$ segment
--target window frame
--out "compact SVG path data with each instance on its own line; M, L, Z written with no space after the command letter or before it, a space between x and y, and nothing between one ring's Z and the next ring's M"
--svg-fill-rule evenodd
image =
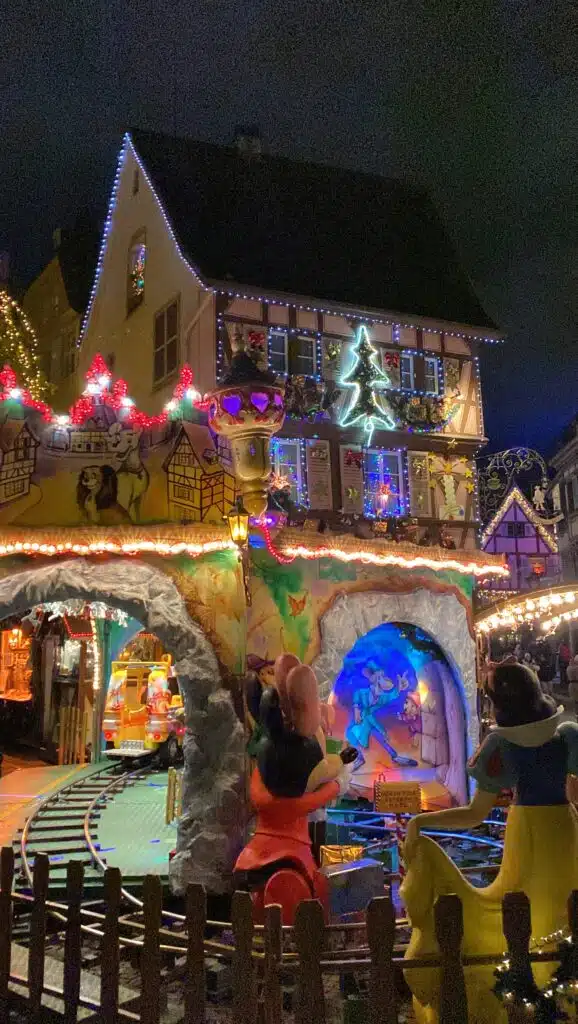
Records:
M148 258L148 251L146 239L146 230L142 228L132 236L127 250L126 273L126 315L129 316L144 303L146 287L146 274ZM139 294L133 294L131 286L131 278L133 263L133 253L138 248L144 248L145 256L144 282L142 290Z
M303 498L304 490L304 484L302 468L301 451L301 440L298 438L291 438L279 437L271 447L271 462L275 473L279 475L284 475L283 470L287 468L287 464L280 461L279 452L279 447L284 444L290 445L294 445L296 449L296 470L295 474L296 478L292 483L290 495L291 500L295 506L300 507L304 504ZM293 497L293 490L295 487L295 497Z
M292 339L294 343L293 350L289 347L288 365L290 376L303 376L315 379L319 373L319 369L317 365L317 338L303 333L297 333ZM297 355L296 346L300 341L304 341L311 345L312 363L312 371L306 373L297 367L297 361L300 357Z
M287 376L289 364L289 333L287 329L275 327L276 328L269 328L267 345L268 349L267 353L269 369L278 376ZM278 337L282 337L284 341L284 370L279 370L272 365L271 358L271 340L273 336Z
M400 371L399 375L400 379L400 389L406 391L411 391L415 390L415 362L414 355L412 354L400 352ZM403 364L404 360L409 360L409 365L410 385L408 386L403 383Z
M364 470L364 484L366 513L374 518L401 517L406 514L407 499L404 475L403 453L397 450L380 447L370 447L365 450L365 456L363 464ZM384 455L394 457L397 463L397 511L391 511L387 510L382 516L378 515L376 504L370 503L370 493L368 487L368 459L369 455ZM385 470L382 464L380 486L383 482L385 473L392 475L389 470Z
M152 357L152 384L153 390L160 388L169 381L178 373L180 357L181 339L181 321L180 292L154 313L153 320ZM168 338L166 324L168 311L174 304L177 308L176 332L174 336L176 343L176 355L174 368L167 370L166 354L169 341L173 339ZM156 378L155 373L156 353L162 349L164 353L164 376ZM163 345L157 348L156 341L157 334L156 329L157 320L160 316L164 316L164 340Z
M424 389L427 394L438 396L440 393L440 369L438 357L434 355L424 355ZM427 372L428 364L433 365L433 375L435 382L435 388L433 391L427 387L427 380L428 374Z
M509 520L506 524L506 536L510 539L524 539L526 536L526 522L518 520Z

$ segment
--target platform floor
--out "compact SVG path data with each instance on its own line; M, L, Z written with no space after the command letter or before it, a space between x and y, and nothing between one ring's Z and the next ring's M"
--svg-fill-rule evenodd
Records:
M149 874L168 875L169 853L176 846L177 830L176 820L167 826L165 819L167 772L159 772L138 781L121 792L103 808L95 833L99 842L101 854L109 866L118 867L124 876L142 876Z

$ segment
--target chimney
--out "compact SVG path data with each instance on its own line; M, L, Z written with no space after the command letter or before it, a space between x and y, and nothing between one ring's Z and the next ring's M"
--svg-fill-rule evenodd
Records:
M62 229L59 227L57 227L52 234L53 247L55 252L58 252L60 248L62 240Z
M255 125L237 126L236 135L236 147L239 154L247 158L258 157L262 154L262 146L259 128Z

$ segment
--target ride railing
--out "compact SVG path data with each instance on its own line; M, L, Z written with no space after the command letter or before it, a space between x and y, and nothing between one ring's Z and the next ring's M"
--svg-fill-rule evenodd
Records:
M436 957L404 959L404 947L397 944L393 902L386 896L371 900L362 921L345 924L325 925L320 904L316 900L301 903L292 929L282 925L279 905L266 907L264 926L253 924L251 896L243 892L233 893L231 922L208 921L204 887L191 884L186 894L184 915L170 927L163 927L162 884L158 876L145 877L140 914L128 915L123 904L121 874L115 867L105 870L103 913L83 904L83 865L77 861L68 862L66 904L48 900L49 858L40 852L35 859L31 895L13 892L14 860L12 848L3 848L0 857L0 1024L10 1024L12 1005L25 1006L30 1021L42 1021L43 1005L58 1006L67 1024L75 1023L84 1009L110 1024L127 1020L147 1024L162 1024L167 984L174 986L177 974L182 984L179 1000L184 1024L205 1024L210 996L207 975L208 963L225 962L230 965L229 1020L236 1024L281 1024L286 1015L285 996L288 980L294 987L290 1019L297 1024L328 1024L339 1018L326 1006L329 977L364 977L363 1018L370 1024L399 1024L401 1003L409 997L403 994L402 973L425 967L439 969L439 1024L468 1024L466 977L468 967L500 965L504 956L466 956L462 954L462 905L457 895L440 896L435 907L435 926L440 952ZM560 952L530 952L531 910L526 895L512 892L503 899L503 928L510 964L523 976L530 976L534 962L559 963ZM27 971L18 973L13 965L12 921L21 909L29 915ZM55 984L48 967L51 954L49 922L53 914L60 920L65 947L60 984ZM123 955L127 950L138 974L138 990L128 1009L120 1001ZM99 951L98 985L86 986L85 947L90 941L93 963L95 942ZM578 892L573 892L568 900L568 928L573 942L578 938ZM505 1008L510 1024L533 1020L525 1003L513 1001ZM501 1008L496 1000L496 1020Z

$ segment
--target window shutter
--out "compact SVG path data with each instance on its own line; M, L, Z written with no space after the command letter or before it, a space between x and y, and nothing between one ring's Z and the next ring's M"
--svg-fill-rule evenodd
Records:
M340 445L340 454L341 486L343 512L350 514L363 514L364 506L364 493L363 452L360 445Z
M428 455L421 452L407 452L408 465L409 487L410 491L409 504L411 515L419 517L431 516L431 494Z

